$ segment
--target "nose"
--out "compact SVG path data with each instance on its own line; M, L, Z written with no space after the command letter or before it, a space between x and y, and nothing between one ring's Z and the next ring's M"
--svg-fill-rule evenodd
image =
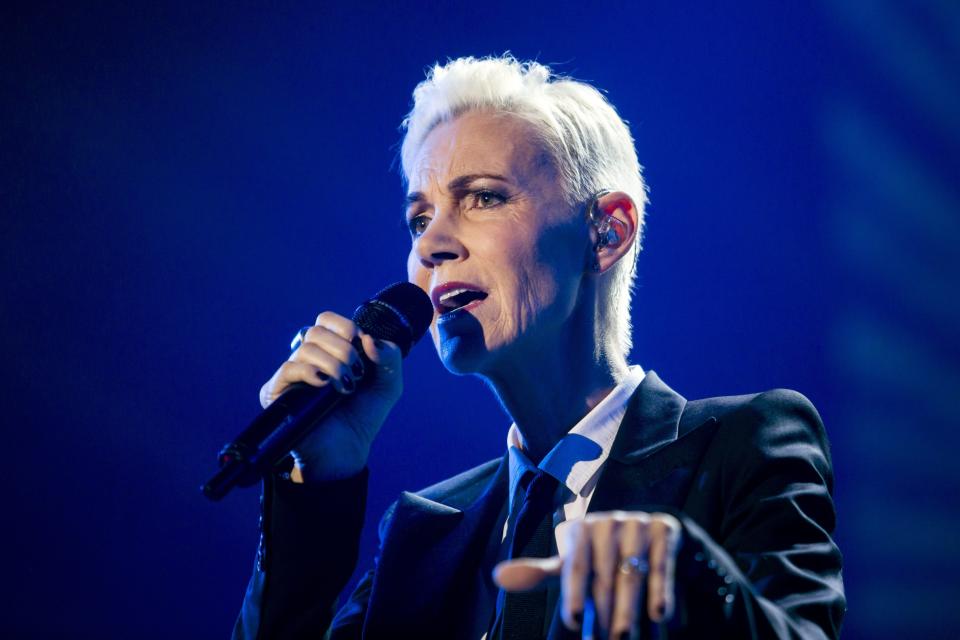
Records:
M445 262L461 260L467 257L467 251L460 239L461 231L457 222L454 217L445 212L437 211L423 232L416 241L416 253L422 266L428 269L433 269Z

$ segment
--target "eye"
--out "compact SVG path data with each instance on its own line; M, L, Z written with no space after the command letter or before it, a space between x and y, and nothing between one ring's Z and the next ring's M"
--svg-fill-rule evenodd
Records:
M420 214L408 220L407 225L410 233L413 238L417 238L425 232L430 220L426 215Z
M482 189L470 193L469 197L472 208L483 209L495 207L506 202L507 198L499 193L486 189Z

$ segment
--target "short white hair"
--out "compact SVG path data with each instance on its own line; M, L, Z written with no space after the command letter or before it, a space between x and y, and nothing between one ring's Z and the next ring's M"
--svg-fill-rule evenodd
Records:
M533 61L521 62L508 53L502 56L480 58L466 57L434 65L413 92L413 108L401 124L405 132L401 150L401 161L404 178L408 182L417 151L428 133L438 124L472 110L487 110L517 115L532 124L553 160L571 209L582 212L596 194L604 190L624 191L633 198L638 212L638 226L635 241L626 254L600 278L595 306L594 341L596 359L626 358L632 346L630 309L638 255L640 251L647 191L629 127L601 92L589 84L554 74L549 67Z

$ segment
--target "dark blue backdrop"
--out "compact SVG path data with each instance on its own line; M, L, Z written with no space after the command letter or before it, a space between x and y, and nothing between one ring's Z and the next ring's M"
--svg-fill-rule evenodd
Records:
M636 307L634 359L689 397L747 392L782 386L800 389L820 408L834 444L840 541L847 560L848 638L949 637L960 632L956 443L953 405L960 387L958 275L960 114L960 9L945 1L917 9L880 0L862 3L601 3L595 4L437 3L400 7L385 3L253 4L154 3L3 9L0 207L4 443L3 624L7 637L225 637L239 606L256 544L257 492L237 492L219 505L203 501L196 488L214 468L215 451L257 412L257 389L283 358L291 333L326 308L349 313L360 298L403 276L408 238L398 222L402 192L394 165L399 122L425 66L440 58L503 52L537 59L603 88L631 124L652 192ZM375 549L374 522L399 491L423 486L500 453L508 420L478 381L446 375L428 344L409 357L405 395L375 447L362 567Z

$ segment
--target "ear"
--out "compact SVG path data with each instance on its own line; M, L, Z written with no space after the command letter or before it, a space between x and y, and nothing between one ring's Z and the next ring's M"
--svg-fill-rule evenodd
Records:
M603 273L608 270L629 251L636 239L638 220L638 211L632 198L626 193L619 191L600 194L593 204L593 214L590 226L590 235L593 251L592 263L589 269L595 273Z

